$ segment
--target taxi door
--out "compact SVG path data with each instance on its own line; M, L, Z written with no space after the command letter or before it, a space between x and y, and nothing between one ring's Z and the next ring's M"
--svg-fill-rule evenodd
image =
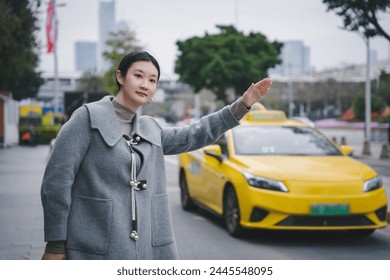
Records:
M201 166L203 163L204 154L201 150L198 150L188 153L189 157L189 159L187 177L188 189L191 197L197 201L201 201L201 197L202 197L201 193L205 190L203 190L203 185L201 173Z
M222 170L223 160L225 159L221 151L221 145L212 145L205 148L205 155L203 159L202 170L201 172L204 183L205 192L203 193L204 197L202 199L207 207L218 213L221 213L222 197L223 187L226 181L226 177Z

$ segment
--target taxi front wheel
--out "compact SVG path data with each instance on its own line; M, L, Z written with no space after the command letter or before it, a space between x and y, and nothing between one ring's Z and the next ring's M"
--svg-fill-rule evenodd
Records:
M235 237L239 237L243 235L243 230L241 226L240 225L240 213L239 206L236 193L233 187L229 186L226 191L224 197L224 217L226 226L228 231L231 236Z
M181 172L180 175L179 183L181 192L181 201L182 209L186 211L190 211L196 209L196 205L193 203L191 198L189 194L188 187L186 179L184 172Z

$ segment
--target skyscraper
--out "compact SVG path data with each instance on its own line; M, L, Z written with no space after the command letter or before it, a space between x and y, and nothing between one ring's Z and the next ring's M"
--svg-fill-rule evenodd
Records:
M115 30L115 0L100 0L99 5L99 40L97 50L97 67L98 73L102 73L106 71L110 68L110 64L105 60L102 54L106 51L110 51L108 47L107 47L105 43L109 38L109 33Z
M75 44L75 59L76 71L85 72L95 72L97 69L97 54L96 50L97 46L96 42L82 41L77 41Z
M274 75L287 76L304 74L312 71L310 64L310 48L305 46L302 41L285 41L280 55L282 62L274 68L270 70L270 75Z

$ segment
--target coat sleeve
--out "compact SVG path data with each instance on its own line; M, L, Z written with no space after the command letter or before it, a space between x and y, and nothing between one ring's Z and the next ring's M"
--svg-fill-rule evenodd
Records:
M162 130L162 144L165 156L166 155L178 154L198 149L215 142L228 130L240 124L239 122L231 111L230 106L227 106L216 112L201 118L201 119L189 125L181 127L167 127Z
M67 228L68 218L71 202L71 197L72 187L77 173L81 163L89 147L90 136L90 132L89 116L86 108L83 106L74 112L69 120L61 129L57 137L45 169L41 187L41 197L44 214L44 223L45 241L63 241L67 239Z

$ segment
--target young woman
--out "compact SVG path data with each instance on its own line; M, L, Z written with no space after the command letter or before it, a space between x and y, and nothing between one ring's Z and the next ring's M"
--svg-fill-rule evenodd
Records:
M189 125L182 127L162 127L152 117L136 115L137 110L153 98L160 75L159 63L148 52L132 52L123 58L115 74L118 87L117 96L106 96L102 100L84 105L74 112L69 120L62 128L57 138L45 170L41 191L44 214L44 228L46 249L42 259L174 259L178 258L172 224L165 177L164 156L195 150L214 142L228 130L238 125L240 120L248 111L252 105L268 92L272 82L267 78L249 86L248 90L234 103Z

